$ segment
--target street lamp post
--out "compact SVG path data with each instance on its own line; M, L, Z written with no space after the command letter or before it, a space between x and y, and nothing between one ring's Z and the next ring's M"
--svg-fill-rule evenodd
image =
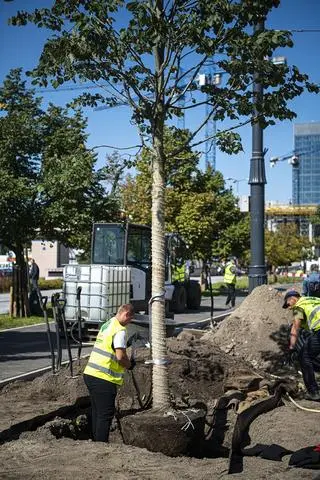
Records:
M267 283L267 278L265 260L264 215L266 177L263 147L263 129L259 121L259 111L256 104L261 103L263 95L263 88L259 78L259 72L255 72L253 77L254 111L253 113L254 119L252 127L252 156L250 164L250 174L249 178L250 190L250 219L251 224L250 233L251 257L249 269L249 293L258 286ZM255 32L262 32L264 29L264 21L261 21L253 27Z

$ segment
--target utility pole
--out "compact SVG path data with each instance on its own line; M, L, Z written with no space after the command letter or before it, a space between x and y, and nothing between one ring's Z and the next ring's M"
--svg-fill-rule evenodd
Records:
M260 82L259 72L255 71L253 80L254 106L252 132L252 156L250 164L250 174L249 178L250 190L250 206L251 228L250 241L251 259L249 269L249 293L258 286L267 283L267 278L265 260L265 240L264 236L265 204L265 189L266 179L263 146L263 129L259 122L259 110L257 105L262 103L263 95L263 88ZM264 20L260 20L254 27L254 33L264 31Z

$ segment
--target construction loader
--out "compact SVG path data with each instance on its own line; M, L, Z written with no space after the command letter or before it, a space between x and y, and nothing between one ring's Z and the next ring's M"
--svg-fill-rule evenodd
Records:
M151 228L148 226L126 223L97 223L93 225L91 256L91 263L87 265L66 265L64 269L64 283L63 290L65 301L65 316L67 324L71 325L77 321L78 310L77 289L81 286L81 310L82 324L85 330L84 335L89 332L92 337L105 320L116 313L118 307L124 303L132 303L137 314L148 315L148 307L151 297ZM184 241L177 233L166 234L165 293L166 317L173 318L173 313L183 313L186 308L193 309L199 309L201 300L201 291L199 282L190 279L191 270L188 249Z

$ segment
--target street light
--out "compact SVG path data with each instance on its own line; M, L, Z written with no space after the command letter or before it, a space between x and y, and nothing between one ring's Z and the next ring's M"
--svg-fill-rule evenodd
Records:
M243 181L247 181L248 183L249 178L236 179L232 177L228 177L224 180L229 181L235 184L236 184L236 189L238 195L239 192L239 183Z
M253 75L253 83L254 105L253 115L255 120L252 126L252 157L250 163L250 173L249 177L251 204L250 209L250 244L251 256L249 270L249 294L256 287L267 283L265 259L264 217L265 191L266 178L265 171L263 144L263 129L259 122L259 113L257 104L262 102L263 94L263 88L259 78L259 74L256 70ZM254 32L264 32L264 21L261 21L254 26Z
M263 87L260 80L259 72L255 71L253 75L253 100L254 102L252 132L252 157L250 163L250 173L249 177L250 191L250 244L251 256L249 270L249 294L256 287L267 283L267 278L265 260L265 242L264 231L265 215L264 211L265 207L265 188L266 180L264 156L266 152L263 148L263 128L259 122L259 113L258 105L263 103ZM254 25L254 33L260 33L264 31L264 19L261 19L258 23ZM276 65L287 63L285 57L274 57L269 60Z
M287 160L289 165L296 166L298 166L299 162L299 156L293 153L292 153L284 155L275 157L271 157L269 162L271 168L276 166L275 165L279 162L285 161Z

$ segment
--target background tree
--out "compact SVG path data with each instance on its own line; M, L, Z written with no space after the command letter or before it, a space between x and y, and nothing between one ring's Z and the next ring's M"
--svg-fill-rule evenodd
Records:
M171 203L172 207L168 214L168 229L172 231L179 231L188 243L195 258L201 259L205 261L226 251L218 248L220 238L225 230L240 219L240 212L236 204L236 200L231 191L225 188L225 183L221 173L208 168L204 173L198 168L189 183L189 188L185 191L180 193L174 190L168 192L168 198ZM227 253L232 253L232 250Z
M164 290L165 268L165 252L164 227L165 165L168 159L164 151L165 124L174 115L182 115L185 109L201 107L206 102L210 108L208 116L188 137L188 145L199 145L198 134L210 118L221 120L229 118L238 122L261 122L264 127L275 119L293 118L294 114L287 106L287 100L299 95L305 86L310 90L316 89L296 67L290 68L285 65L273 65L269 58L277 47L292 46L290 33L268 30L251 35L250 27L268 14L271 9L278 4L278 0L267 0L263 2L219 0L213 2L182 0L123 1L119 0L56 0L52 8L36 10L32 13L19 12L11 23L24 26L28 21L57 33L46 43L38 65L33 74L37 82L45 86L49 79L54 87L66 81L88 80L96 84L104 83L105 94L83 95L79 101L95 106L99 100L111 106L127 102L132 108L132 121L137 125L142 143L147 143L150 148L150 160L152 164L152 260L152 294L157 295ZM152 305L153 331L153 356L156 361L153 368L154 408L169 409L170 401L166 366L160 360L166 358L164 302L158 298ZM212 84L201 87L206 99L197 94L198 85L196 81L199 73L215 54L217 67L226 73L224 84L219 89ZM241 150L240 136L230 130L216 134L217 144L228 153ZM253 111L252 74L257 70L267 94L254 106L260 115L252 119ZM190 93L192 102L183 108L179 102L186 93ZM179 151L170 153L174 159Z
M214 256L226 257L231 254L241 257L249 247L249 225L248 220L244 220L236 204L236 199L230 190L225 188L225 183L221 173L213 171L210 167L204 172L199 168L199 154L191 150L189 146L185 144L185 139L188 135L188 131L179 130L174 127L166 128L164 148L166 157L170 159L165 166L165 186L166 190L165 209L165 227L167 232L178 232L183 236L189 247L191 257L208 261ZM121 203L124 209L130 216L133 222L151 224L151 210L152 200L151 196L152 178L149 149L144 149L136 162L136 175L127 177L120 190ZM170 152L182 148L176 159L170 156Z
M49 240L59 240L67 246L89 249L90 243L90 235L93 219L109 220L117 207L112 198L107 196L99 180L99 174L94 171L95 156L85 148L87 136L85 132L86 122L79 110L70 116L66 110L50 105L46 111L41 110L41 99L34 96L34 92L27 89L20 70L14 70L9 73L0 89L0 102L5 110L0 119L0 188L1 192L0 201L0 238L2 243L15 253L17 266L20 270L18 308L18 315L28 314L27 301L26 264L24 256L24 249L34 238L43 238Z
M307 237L300 235L295 224L283 224L274 232L270 231L266 231L266 256L268 260L268 264L273 266L273 269L282 265L289 265L293 262L297 261L301 261L304 257L306 251L312 247Z
M233 222L224 230L222 230L217 240L214 241L213 248L213 255L225 259L231 255L237 257L241 265L249 265L250 247L250 218L249 214L240 212L238 208L234 215Z
M313 215L310 219L311 224L312 222L313 234L313 240L316 251L316 252L315 256L319 256L320 248L320 206L318 206L315 215Z

